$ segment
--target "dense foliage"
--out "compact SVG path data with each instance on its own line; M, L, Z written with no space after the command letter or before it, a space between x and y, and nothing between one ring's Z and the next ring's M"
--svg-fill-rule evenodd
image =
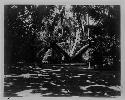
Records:
M50 46L53 41L57 43L64 51L72 57L76 54L76 52L86 44L90 45L88 52L91 64L96 67L98 64L98 66L109 67L119 68L120 66L120 6L114 5L116 6L102 5L71 5L73 6L65 5L67 6L61 5L57 5L59 6L53 5L6 5L5 8L5 21L4 19L5 25L4 24L5 30L5 35L4 39L5 43L5 63L7 64L11 64L22 61L25 62L34 62L38 60L40 58L39 55L43 58L48 49L50 49Z

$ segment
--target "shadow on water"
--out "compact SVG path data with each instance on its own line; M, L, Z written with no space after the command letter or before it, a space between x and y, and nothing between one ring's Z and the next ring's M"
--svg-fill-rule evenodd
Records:
M102 72L91 70L81 70L77 68L73 70L70 68L69 70L68 66L66 69L64 66L50 66L43 68L36 67L34 70L33 67L29 66L32 67L28 69L29 71L29 73L21 74L18 75L13 73L14 74L9 74L5 75L4 82L4 96L7 97L22 96L47 96L86 96L109 97L120 96L120 89L121 91L120 84L120 77L119 72L108 71Z

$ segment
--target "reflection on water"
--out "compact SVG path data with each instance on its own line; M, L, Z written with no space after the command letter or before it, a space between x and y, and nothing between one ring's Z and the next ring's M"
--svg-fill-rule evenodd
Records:
M117 72L103 72L88 70L82 70L78 69L72 70L67 68L55 66L54 67L41 69L43 68L37 68L32 72L29 71L29 73L18 75L17 74L5 75L4 90L4 96L47 96L98 96L107 97L116 96L120 96L120 86L119 73Z

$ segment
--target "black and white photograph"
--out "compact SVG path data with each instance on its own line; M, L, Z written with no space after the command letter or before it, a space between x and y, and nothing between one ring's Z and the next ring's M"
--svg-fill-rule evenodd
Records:
M28 97L32 96L47 97L70 97L74 96L83 97L104 97L115 98L121 96L121 29L121 5L67 5L32 5L34 4L26 5L17 5L4 5L4 94L3 92L4 97Z

